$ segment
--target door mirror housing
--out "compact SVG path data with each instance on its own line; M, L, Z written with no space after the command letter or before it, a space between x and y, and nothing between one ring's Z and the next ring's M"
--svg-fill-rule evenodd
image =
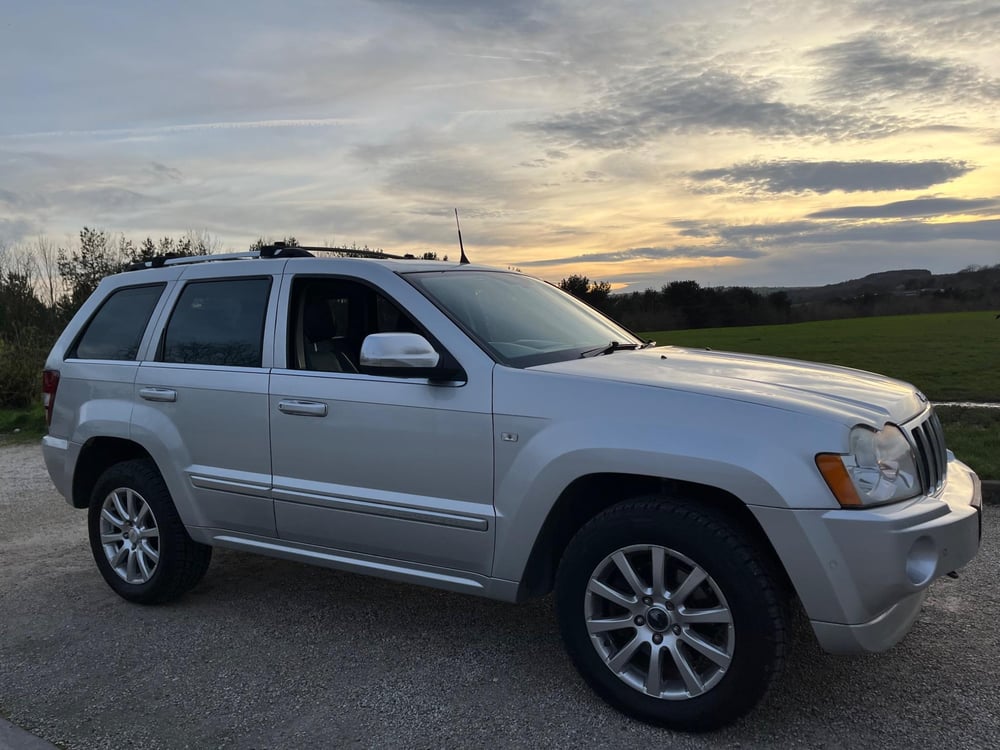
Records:
M444 367L441 363L441 356L424 336L414 333L395 332L372 334L365 337L360 352L360 370L366 374L402 377L423 377L439 380L452 380L460 373L457 369Z

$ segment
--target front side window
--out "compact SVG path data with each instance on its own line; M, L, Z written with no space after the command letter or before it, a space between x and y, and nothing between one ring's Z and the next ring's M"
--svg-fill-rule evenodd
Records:
M175 363L257 367L261 366L265 318L271 282L271 278L250 278L191 282L186 285L178 300L164 334L161 361Z
M570 359L613 343L631 348L640 346L643 342L625 329L557 288L540 280L514 273L483 271L432 272L407 273L404 277L440 307L498 361L512 366L525 367Z
M142 337L154 309L166 284L155 284L144 286L119 289L108 297L88 323L82 335L68 356L72 358L128 361L136 359Z
M365 337L369 334L391 332L417 332L418 328L412 319L393 302L367 285L340 278L303 278L295 280L293 287L289 334L289 362L291 368L324 372L359 373L360 350Z

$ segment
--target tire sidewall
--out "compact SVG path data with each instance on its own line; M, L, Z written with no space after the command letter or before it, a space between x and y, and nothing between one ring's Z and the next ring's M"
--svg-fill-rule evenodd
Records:
M665 504L662 510L612 516L587 526L571 541L559 570L556 593L561 632L568 651L586 680L608 703L646 722L694 731L710 729L733 720L756 703L769 686L778 654L780 634L775 632L774 616L763 600L768 592L763 590L761 577L766 575L759 562L745 553L751 549L744 544L742 553L722 546L725 534L719 532L717 524L708 524L691 516L698 511L682 511ZM733 659L721 681L704 695L684 700L658 699L639 692L614 675L594 647L585 623L585 594L591 576L604 559L618 549L643 544L664 546L689 558L715 581L731 610L735 632Z
M155 599L171 564L172 557L175 553L170 543L166 526L170 521L171 501L165 485L157 475L153 475L143 463L132 461L112 466L99 479L92 494L88 514L88 530L91 549L98 568L106 582L114 591L127 600L142 603ZM112 491L124 488L131 489L143 498L154 518L159 532L159 557L153 574L148 581L141 584L128 583L115 572L105 554L100 538L100 527L101 511L105 500Z

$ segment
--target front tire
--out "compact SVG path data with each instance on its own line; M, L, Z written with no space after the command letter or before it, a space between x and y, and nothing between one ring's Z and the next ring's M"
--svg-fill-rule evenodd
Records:
M177 598L197 584L207 570L211 557L212 547L194 542L186 532L161 475L151 460L133 460L112 465L99 478L91 496L88 518L88 528L92 552L98 568L108 585L125 600L145 604L161 603Z
M652 498L617 504L589 521L571 540L559 568L556 586L557 611L563 639L573 662L592 688L612 706L643 721L683 731L709 731L730 723L758 704L783 664L788 632L779 589L760 550L723 515L688 500Z

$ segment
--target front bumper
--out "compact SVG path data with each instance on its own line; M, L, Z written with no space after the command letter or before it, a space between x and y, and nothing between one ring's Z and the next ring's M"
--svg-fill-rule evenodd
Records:
M931 581L964 566L977 554L981 535L981 485L975 473L949 453L948 480L940 494L867 510L789 510L752 508L789 574L822 648L835 654L887 650L905 636L917 616Z

